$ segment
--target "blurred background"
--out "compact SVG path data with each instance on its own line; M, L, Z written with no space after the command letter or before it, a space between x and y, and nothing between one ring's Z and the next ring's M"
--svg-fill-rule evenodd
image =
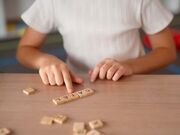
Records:
M3 73L22 73L24 72L29 73L36 72L38 71L31 70L24 67L20 65L17 61L15 57L15 53L17 45L21 36L22 36L25 29L26 25L21 21L20 16L33 2L35 0L0 0L0 72ZM173 33L174 39L176 43L178 59L172 64L157 71L153 72L155 74L180 74L180 0L162 0L162 3L170 10L174 13L175 17L173 21L170 26L171 26ZM63 48L63 44L62 37L56 32L54 32L49 34L45 42L43 47L43 51L53 54L60 58L64 60L66 59L66 54ZM149 45L148 40L144 34L142 34L142 39L144 43L144 47L147 53L151 49ZM153 20L151 21L155 21L157 20Z

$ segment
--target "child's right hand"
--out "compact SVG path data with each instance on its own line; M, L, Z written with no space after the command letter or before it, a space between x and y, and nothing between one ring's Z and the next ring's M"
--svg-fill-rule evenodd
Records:
M65 85L67 89L68 93L72 93L74 90L72 82L80 84L83 82L83 79L77 76L70 71L65 63L57 58L52 58L54 59L45 60L47 61L43 63L39 70L39 73L42 80L45 85L56 85L60 86L64 84L66 84Z
M28 67L39 69L39 73L42 80L44 84L49 85L47 84L54 85L60 85L58 86L65 84L68 92L70 93L74 91L74 89L72 83L73 82L77 83L81 83L84 81L79 77L78 77L71 72L69 70L66 64L62 61L56 57L52 55L47 54L40 51L40 49L47 35L37 31L30 27L28 27L25 32L18 46L17 53L17 58L19 62Z

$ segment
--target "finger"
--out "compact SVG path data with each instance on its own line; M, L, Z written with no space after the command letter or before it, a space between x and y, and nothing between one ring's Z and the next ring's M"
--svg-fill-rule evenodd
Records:
M83 83L83 79L80 77L76 75L71 72L70 74L71 74L72 81L75 83L79 84Z
M105 63L103 62L99 64L98 64L93 71L91 77L91 82L94 82L98 76L100 71L101 66Z
M125 72L123 68L119 68L118 70L114 75L112 79L113 81L117 81L123 76Z
M93 71L91 70L88 71L89 76L91 76Z
M72 93L74 90L71 77L68 69L67 68L63 68L62 71L62 73L65 85L67 89L68 93Z
M51 71L45 73L47 74L50 85L55 85L56 84L55 79L54 73Z
M49 83L47 75L44 71L40 69L39 72L39 74L43 83L46 85L50 84Z
M58 86L59 86L63 85L64 81L63 82L63 77L60 69L54 68L53 71L54 71L55 81Z
M118 69L118 65L114 64L116 65L111 66L107 72L107 77L106 75L107 79L111 80L109 79L113 79L112 78Z
M112 65L111 63L107 63L103 65L102 66L100 69L99 76L100 79L105 79L107 72Z

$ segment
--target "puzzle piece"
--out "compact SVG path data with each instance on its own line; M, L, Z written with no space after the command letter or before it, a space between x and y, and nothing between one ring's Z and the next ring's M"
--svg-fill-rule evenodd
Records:
M7 135L11 133L11 131L9 129L5 128L0 128L0 135Z
M62 124L67 120L67 117L63 115L57 115L53 117L53 120L55 123Z
M40 123L43 125L52 125L53 123L53 118L51 117L45 116L41 119Z
M89 88L87 88L85 89L80 91L74 92L76 93L69 94L56 98L52 100L55 105L59 105L70 102L74 100L76 100L80 98L92 95L94 92L95 91Z
M104 126L103 122L100 120L94 120L89 122L89 127L90 125L91 129L95 129L100 128Z
M27 94L25 95L30 95L35 93L36 90L33 88L25 88L23 91L23 93Z
M100 135L102 134L98 131L93 129L94 130L89 131L86 135Z

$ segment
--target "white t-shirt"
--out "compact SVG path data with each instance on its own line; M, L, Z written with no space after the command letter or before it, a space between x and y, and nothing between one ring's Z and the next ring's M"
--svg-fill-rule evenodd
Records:
M139 29L143 29L147 34L154 34L162 30L169 25L172 20L173 16L161 3L160 0L36 0L33 4L22 16L22 18L27 25L38 31L42 33L48 33L56 29L62 34L64 43L64 47L68 55L68 63L71 69L75 71L86 71L93 67L105 58L112 58L116 59L120 61L124 61L130 59L139 57L144 55L144 51L142 43L140 38Z

